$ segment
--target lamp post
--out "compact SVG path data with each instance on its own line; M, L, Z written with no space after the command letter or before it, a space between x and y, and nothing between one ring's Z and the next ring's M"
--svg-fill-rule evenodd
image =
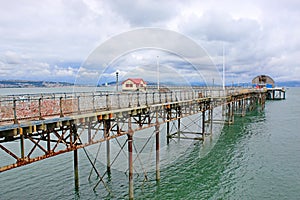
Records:
M119 71L117 69L116 74L116 90L118 93L118 81Z

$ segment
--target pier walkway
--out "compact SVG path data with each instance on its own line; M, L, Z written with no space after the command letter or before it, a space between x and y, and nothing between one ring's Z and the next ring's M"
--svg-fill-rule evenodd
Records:
M214 123L230 124L234 122L234 115L245 115L247 111L257 108L263 109L267 95L267 91L262 89L236 88L228 88L224 91L220 88L174 88L164 92L153 91L128 93L120 92L69 93L20 95L16 96L2 96L0 100L0 153L5 154L5 159L1 158L0 167L1 172L61 154L67 152L74 151L74 165L75 187L79 188L77 150L101 142L106 143L106 161L107 169L102 177L91 160L94 171L99 175L99 183L103 182L104 187L103 176L110 173L113 162L110 157L110 140L127 135L129 183L129 198L133 198L133 148L134 136L140 129L155 128L156 154L156 180L160 180L160 159L159 155L160 149L160 125L166 124L166 132L167 144L172 138L202 140L207 136L212 134L212 128ZM181 126L181 119L198 113L199 130L187 132ZM222 108L222 119L216 119L213 113L215 108ZM176 131L171 133L170 122L176 123ZM14 147L10 146L12 141L19 144Z

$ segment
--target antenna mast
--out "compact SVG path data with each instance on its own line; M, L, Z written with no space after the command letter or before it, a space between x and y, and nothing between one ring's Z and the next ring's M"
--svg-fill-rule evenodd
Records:
M159 68L159 56L157 56L157 88L159 92L159 84L160 80L158 79L160 79Z
M223 43L223 79L222 77L223 83L223 90L225 90L225 52L224 41Z

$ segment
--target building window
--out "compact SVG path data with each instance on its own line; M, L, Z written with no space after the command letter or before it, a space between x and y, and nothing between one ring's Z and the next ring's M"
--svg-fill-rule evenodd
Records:
M127 82L126 87L133 87L133 84L128 83Z

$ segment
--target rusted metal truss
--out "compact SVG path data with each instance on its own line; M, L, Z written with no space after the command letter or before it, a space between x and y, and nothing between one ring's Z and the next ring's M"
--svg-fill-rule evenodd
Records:
M113 108L110 107L102 111L93 109L89 111L78 108L79 112L75 115L67 116L60 110L60 117L48 119L42 119L35 121L24 121L21 123L16 119L19 123L6 126L0 130L0 149L14 161L0 167L0 172L28 164L61 154L120 137L127 134L128 138L127 143L131 140L135 132L152 127L158 128L161 124L167 123L167 137L169 143L169 139L178 137L187 139L189 137L185 137L184 126L180 127L180 119L201 113L202 121L201 127L202 131L198 132L201 136L196 138L202 140L205 134L205 123L213 123L212 114L213 109L219 106L223 106L229 123L233 122L234 111L242 113L247 109L251 110L256 103L264 104L265 98L265 93L261 92L249 92L245 93L232 94L224 97L214 97L198 98L195 94L187 99L178 100L179 95L170 96L160 97L167 94L161 94L158 96L148 94L142 104L139 99L135 106L129 104L122 108L118 106ZM178 126L176 134L170 133L170 127L169 123L174 121L178 122ZM17 141L19 148L10 148L11 141ZM185 92L180 95L187 95ZM123 150L124 146L120 144Z

